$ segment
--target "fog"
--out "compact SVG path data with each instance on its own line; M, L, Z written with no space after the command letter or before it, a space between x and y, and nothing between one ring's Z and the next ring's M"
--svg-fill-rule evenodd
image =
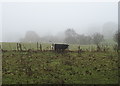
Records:
M19 2L19 3L12 2L10 3L2 3L2 5L0 9L0 16L3 16L1 17L0 18L0 24L2 24L2 39L0 39L1 40L4 42L12 42L19 41L20 39L25 37L27 31L32 31L36 32L39 36L40 37L44 38L46 36L50 37L51 36L56 36L59 38L65 37L64 36L64 31L69 28L73 28L77 33L82 34L88 35L93 33L98 32L102 33L107 38L112 37L112 36L117 29L118 19L118 3L116 2L92 2L66 3L44 3L41 2L37 3L33 2L29 3L23 3Z

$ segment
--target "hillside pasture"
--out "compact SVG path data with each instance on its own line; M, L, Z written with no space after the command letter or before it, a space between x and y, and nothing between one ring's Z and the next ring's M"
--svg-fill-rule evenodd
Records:
M114 51L101 52L93 51L86 51L78 53L79 52L72 52L58 53L53 51L37 51L36 45L36 43L34 44L30 44L28 43L24 44L25 47L36 50L37 52L33 51L11 51L15 49L16 49L16 43L3 43L2 48L9 51L7 51L2 53L2 83L5 84L117 84L118 82L118 53ZM77 51L78 47L78 45L70 45L69 49L70 49L73 51ZM81 45L81 48L84 50L89 49L89 45ZM47 46L50 46L50 44L42 44L43 50L47 50ZM90 45L93 46L96 50L95 45Z

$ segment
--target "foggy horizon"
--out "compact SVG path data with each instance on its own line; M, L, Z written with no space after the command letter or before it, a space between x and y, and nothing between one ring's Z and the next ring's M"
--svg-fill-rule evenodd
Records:
M66 29L71 28L75 30L77 32L75 33L89 35L93 33L98 32L106 35L106 34L110 35L110 33L112 34L117 30L118 18L118 7L117 3L111 2L99 2L101 3L95 2L87 2L81 3L83 2L79 3L3 3L1 6L2 12L0 15L2 15L2 36L4 36L0 40L9 42L10 41L19 41L19 39L24 38L27 31L33 31L37 33L40 37L49 36L54 35L52 36L56 36L58 35L61 37Z

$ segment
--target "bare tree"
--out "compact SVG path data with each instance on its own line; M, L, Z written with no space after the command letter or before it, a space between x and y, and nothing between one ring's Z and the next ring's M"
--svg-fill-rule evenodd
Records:
M69 43L75 44L77 41L77 39L76 38L78 34L73 30L75 29L67 29L65 32L65 37L66 35L65 40L66 41L64 42Z
M104 36L103 35L99 33L95 33L95 35L94 33L92 37L94 44L96 44L99 49L99 44L104 40Z
M65 41L66 43L77 44L85 44L83 45L87 44L91 44L92 43L91 38L92 40L91 36L87 36L83 34L80 34L76 33L74 29L67 29L65 32Z
M104 40L104 36L103 35L99 33L94 33L96 34L93 34L92 38L95 45L96 43L97 49L97 51L101 51L100 43Z
M36 32L32 31L27 31L25 35L26 36L19 41L24 42L39 42L41 40L39 36Z
M115 36L114 34L113 40L118 43L120 42L120 31L116 31Z
M120 49L120 31L118 31L120 30L116 31L115 36L114 34L113 40L117 43L119 51Z

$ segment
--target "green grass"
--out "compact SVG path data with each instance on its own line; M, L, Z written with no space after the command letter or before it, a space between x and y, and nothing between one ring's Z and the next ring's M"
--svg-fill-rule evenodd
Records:
M2 43L2 49L4 49L4 50L16 50L16 47L17 47L17 43L11 42L12 43L4 42ZM25 48L28 50L29 49L37 50L37 43L21 43L22 44L22 49L25 50ZM48 43L43 43L43 44L41 43L43 49L43 51L44 49L49 49L51 45L51 44L48 44ZM23 46L25 46L23 47ZM26 47L24 48L24 47ZM40 43L39 44L40 44ZM48 47L48 48L47 48Z
M90 49L95 50L96 49L96 45L90 44L92 45L85 45L73 44L69 44L69 50L76 51L74 50L78 50L78 47L79 45L82 50L87 50L85 49L92 50ZM3 42L2 45L2 49L5 50L16 50L17 44L18 43L13 42L9 43L7 42ZM37 50L37 43L20 43L22 44L22 48L23 50L27 49L28 51L28 49ZM52 44L46 43L41 43L42 47L42 50L50 50ZM111 45L109 45L109 51L113 51L113 44ZM40 43L39 44L40 46ZM25 48L24 49L24 47L25 47Z
M8 51L10 52L4 52L3 55L2 59L3 63L3 82L1 83L6 84L15 84L19 83L24 84L37 84L35 83L42 84L49 84L47 83L55 84L53 83L60 84L64 84L62 83L69 84L114 84L118 83L118 79L117 74L118 74L117 63L118 57L117 53L113 52L108 53L96 52L85 52L80 55L81 54L75 53L71 53L59 54L52 52L31 52L33 53L27 52L12 52Z
M118 67L117 69L118 63L118 53L112 50L112 46L109 46L110 50L106 52L102 52L88 51L82 52L78 54L77 52L73 52L63 53L62 54L48 51L47 52L43 51L42 52L38 51L22 52L23 51L10 51L12 50L16 50L16 43L2 43L2 48L5 50L10 50L2 53L2 83L5 84L19 84L17 83L24 84L70 84L117 84L118 82ZM37 44L35 43L22 43L27 49L31 49L36 50L37 48ZM80 48L84 50L89 49L96 49L96 46L94 45L80 45L82 47ZM77 44L75 45L70 44L69 49L73 51L78 50L78 45ZM43 50L47 50L50 48L51 44L43 43L42 46Z

